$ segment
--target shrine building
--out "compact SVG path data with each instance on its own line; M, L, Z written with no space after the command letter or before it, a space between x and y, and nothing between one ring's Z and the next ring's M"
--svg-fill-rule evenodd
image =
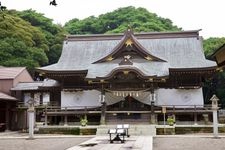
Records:
M46 78L56 80L59 90L55 99L50 99L50 102L54 102L58 107L58 111L46 111L46 118L56 116L56 122L65 121L65 122L74 121L73 116L81 117L78 115L87 115L89 122L96 122L100 124L113 124L119 121L125 123L139 122L146 123L157 122L157 110L161 110L162 107L177 109L181 109L186 108L191 110L204 107L204 103L202 86L206 79L211 78L216 69L216 63L205 58L202 43L202 38L199 34L199 30L189 31L168 32L134 33L131 29L127 29L124 34L119 34L79 35L70 35L65 39L61 56L58 63L43 67L38 68L38 72Z

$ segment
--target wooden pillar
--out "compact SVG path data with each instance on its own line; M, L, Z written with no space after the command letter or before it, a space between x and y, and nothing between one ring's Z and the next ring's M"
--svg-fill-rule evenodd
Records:
M102 85L101 94L99 98L101 99L99 99L102 105L101 108L101 116L100 125L105 125L106 123L106 108L107 110L106 106L105 97L105 93L103 83Z
M65 114L64 117L64 126L67 126L68 125L68 121L67 114ZM67 112L67 106L65 109L65 112Z
M176 117L175 106L173 106L173 116L174 124L176 124Z
M9 110L10 112L9 107L10 109L9 104L10 103L6 102L5 115L5 124L6 130L9 130L10 126L9 128L9 119L10 121L9 116Z
M47 106L45 106L45 126L49 125L47 124L48 122L47 110Z
M100 123L101 125L105 125L106 123L106 103L104 102L102 103L101 112L101 118Z
M153 124L154 124L158 121L155 120L157 119L154 112L154 105L151 101L151 119L150 123Z
M154 106L155 96L154 89L152 89L151 92L150 97L151 95L150 99L151 105L151 118L150 122L151 124L155 124L157 122L156 119L157 119L154 112Z
M43 105L43 92L41 92L40 97L40 105Z
M194 112L194 125L195 125L199 124L197 122L197 112Z
M66 114L64 117L64 126L67 126L68 124L68 116Z

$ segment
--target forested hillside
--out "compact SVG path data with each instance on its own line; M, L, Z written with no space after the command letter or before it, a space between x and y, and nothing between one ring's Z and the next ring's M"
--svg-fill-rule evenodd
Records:
M112 12L107 13L101 15L97 17L91 16L82 20L76 19L76 18L71 20L64 25L65 29L71 34L93 34L114 33L123 33L127 28L129 24L132 28L133 28L135 32L141 32L162 31L178 31L182 29L174 25L170 19L168 19L157 16L157 14L151 13L144 8L137 8L133 7L129 6L131 7L120 8Z

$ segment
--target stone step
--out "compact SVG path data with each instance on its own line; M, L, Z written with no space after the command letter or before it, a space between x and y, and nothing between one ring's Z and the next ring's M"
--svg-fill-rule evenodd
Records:
M129 131L128 131L130 135L149 135L153 136L156 135L156 130L155 125L137 125L133 124L131 125L130 126ZM102 125L97 128L97 133L95 134L100 135L108 135L108 131L109 129L113 129L116 128L116 125Z

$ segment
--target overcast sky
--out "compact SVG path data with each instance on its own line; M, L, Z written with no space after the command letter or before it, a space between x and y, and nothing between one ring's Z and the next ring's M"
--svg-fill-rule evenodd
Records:
M56 7L48 5L51 0L0 0L4 6L5 6L9 9L23 10L30 9L36 10L37 12L42 13L47 17L53 19L55 23L63 24L71 19L76 18L82 19L92 15L97 16L104 13L109 12L121 7L131 6L140 7L144 7L149 11L157 14L158 16L171 19L176 26L181 27L185 30L192 30L203 29L200 33L204 38L213 37L225 37L225 19L224 21L225 14L224 10L225 4L225 0L55 0L58 4Z

